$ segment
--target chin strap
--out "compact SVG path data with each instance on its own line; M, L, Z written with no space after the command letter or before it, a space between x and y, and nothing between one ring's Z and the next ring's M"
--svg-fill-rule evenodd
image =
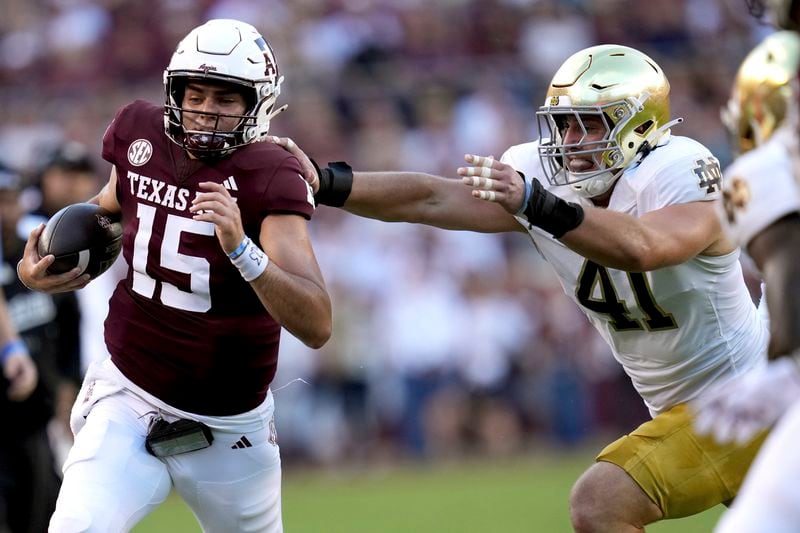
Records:
M631 164L638 163L652 151L659 146L660 143L669 139L671 127L680 124L685 120L681 116L668 122L655 130L648 140L645 140L640 147ZM651 138L654 142L651 144L650 140Z
M288 108L288 104L284 104L278 108L274 110L267 116L267 120L270 121L279 114L286 110Z
M284 104L278 108L273 110L266 118L267 130L272 119L287 109L288 104ZM255 142L261 142L265 141L268 136L266 129L265 132L256 138ZM255 126L251 131L256 131ZM258 135L258 133L254 133L253 136Z
M668 130L673 126L681 124L685 120L681 117L677 117L658 128L654 133L655 138L658 140L662 135L664 133Z

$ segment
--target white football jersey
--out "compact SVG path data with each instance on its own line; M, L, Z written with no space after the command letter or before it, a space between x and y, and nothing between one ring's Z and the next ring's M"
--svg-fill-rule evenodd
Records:
M776 132L765 144L744 154L735 160L725 171L724 188L724 197L722 213L723 224L730 238L745 249L752 238L777 220L794 211L800 211L800 188L794 178L792 171L793 163L789 147L798 140L791 129L784 127Z
M630 273L600 266L571 250L547 233L517 218L526 228L539 251L554 268L567 295L577 303L610 346L653 415L699 396L705 389L766 362L767 326L759 318L743 279L738 250L723 256L698 256L682 264L645 273ZM689 138L673 136L662 143L638 164L625 169L615 188L608 209L638 217L672 204L716 200L720 197L721 175L718 162L704 146ZM529 177L543 176L535 142L512 146L501 159ZM542 183L549 191L569 201L590 205L567 186L552 186Z

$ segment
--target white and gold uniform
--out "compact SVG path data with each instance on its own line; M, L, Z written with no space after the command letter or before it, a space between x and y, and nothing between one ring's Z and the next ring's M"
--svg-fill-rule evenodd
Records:
M739 247L746 248L753 237L781 218L793 212L800 211L800 189L793 174L792 144L799 141L789 125L780 129L764 144L740 156L724 172L723 203L724 207L723 222L727 234Z
M738 250L723 256L698 256L682 264L644 273L631 273L603 267L579 255L536 226L527 230L539 251L554 268L567 295L575 301L611 347L615 357L628 375L655 419L607 447L597 459L612 462L624 468L663 510L665 518L685 516L732 498L759 443L743 448L720 446L694 434L685 404L713 385L765 364L768 333L766 324L760 320L743 279ZM615 186L608 209L638 217L669 205L700 201L712 201L720 199L721 175L716 158L701 144L686 137L668 136L639 163L627 166ZM529 177L543 175L535 142L511 147L501 159ZM588 203L567 186L543 185L551 192L571 202ZM686 486L687 475L694 478L697 486ZM528 221L518 218L528 229Z
M739 246L746 247L754 237L784 216L800 210L800 188L794 175L795 159L792 154L799 143L792 124L780 129L764 144L740 156L726 169L725 177L723 221L728 234ZM765 443L746 478L735 504L724 514L715 531L719 533L743 533L753 531L788 532L797 531L800 518L800 490L797 480L800 475L800 456L796 452L796 444L800 429L800 401L796 401L793 406L780 420Z

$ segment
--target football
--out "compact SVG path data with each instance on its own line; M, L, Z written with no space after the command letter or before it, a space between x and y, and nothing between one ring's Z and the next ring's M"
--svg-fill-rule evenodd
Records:
M77 266L81 268L81 274L89 274L93 280L108 269L119 255L122 243L122 226L118 218L95 204L80 203L67 206L57 212L47 223L38 241L38 252L41 257L51 254L55 256L55 260L47 270L49 274L60 274L68 271Z

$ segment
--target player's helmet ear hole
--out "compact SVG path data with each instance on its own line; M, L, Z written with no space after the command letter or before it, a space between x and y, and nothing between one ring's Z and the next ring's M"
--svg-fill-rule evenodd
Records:
M653 121L651 120L647 120L636 128L635 129L634 131L638 134L642 135L649 130L652 125L653 125Z

